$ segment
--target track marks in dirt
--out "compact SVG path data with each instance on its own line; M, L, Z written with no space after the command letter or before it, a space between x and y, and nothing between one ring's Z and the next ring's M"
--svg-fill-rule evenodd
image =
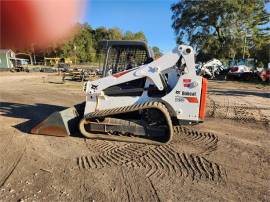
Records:
M0 177L0 186L1 188L12 174L13 172L14 171L21 160L23 156L24 152L24 150L22 153L18 153L12 160L11 164L8 166L7 164L7 168L4 171Z
M207 102L207 106L206 115L209 117L215 117L216 107L216 103L208 94L207 99L209 103L209 105Z
M246 102L238 105L231 105L224 103L224 105L218 104L209 96L208 97L209 103L207 112L207 116L210 117L216 118L227 119L237 121L241 121L246 123L251 122L249 123L254 123L254 122L263 124L264 125L269 126L270 121L270 117L266 116L262 111L264 110L266 111L270 111L270 107L261 107L255 106L249 102L247 101L243 101Z
M174 134L178 136L179 139L176 141L184 141L188 143L192 144L196 146L199 146L205 149L205 152L209 153L210 152L215 151L217 148L217 144L219 140L218 141L218 136L213 133L200 131L198 130L194 130L190 128L182 126L177 126L175 127L174 128Z
M121 173L123 186L125 193L123 193L119 196L124 200L122 201L128 201L132 202L139 201L161 201L158 195L158 193L151 179L147 178L146 179L134 170L127 170L121 169Z
M192 154L174 152L169 146L160 146L150 151L150 155L147 155L142 161L142 167L144 167L146 171L146 176L150 178L152 177L157 178L165 176L163 175L172 176L180 176L188 178L189 176L193 180L221 181L225 179L226 175L223 169L217 164L212 162L201 156L196 155Z
M189 154L184 152L180 153L175 151L173 145L158 146L127 143L121 143L102 141L92 141L92 144L97 144L96 146L90 148L111 148L98 153L100 154L82 156L77 158L77 164L79 168L83 170L92 169L99 169L107 167L116 167L114 166L124 167L135 170L142 170L145 174L147 178L162 178L165 176L179 176L189 178L193 180L220 181L224 181L226 178L226 173L224 169L216 163L209 161L205 157L194 154ZM194 138L203 140L207 137L212 141L206 140L210 144L218 140L212 136L204 135L203 136Z
M25 152L25 148L24 141L18 140L17 139L14 134L10 135L6 138L2 137L2 140L3 146L0 145L1 150L0 151L0 187L3 186L8 179L12 174L17 167L23 156Z
M119 166L125 164L132 164L132 167L136 167L137 163L138 164L137 160L144 156L145 154L149 152L147 146L142 144L134 144L118 142L102 141L98 141L90 140L92 141L87 144L90 151L95 151L95 153L98 149L98 154L91 156L82 156L77 158L77 165L79 165L79 168L101 168L109 166L110 167L115 166ZM104 150L101 149L104 148Z

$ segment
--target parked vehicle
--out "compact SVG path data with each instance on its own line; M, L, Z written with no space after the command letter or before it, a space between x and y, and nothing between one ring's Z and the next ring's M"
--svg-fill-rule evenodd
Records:
M255 68L255 62L254 58L247 58L249 59L233 60L229 61L229 70L227 75L227 79L238 80L243 80L247 81L259 79L258 78L257 70Z
M201 64L203 63L199 63L196 67L196 70L197 74L209 79L222 78L220 77L224 78L224 72L228 73L227 72L226 69L227 69L222 63L220 60L214 58L214 59L208 61L208 62Z

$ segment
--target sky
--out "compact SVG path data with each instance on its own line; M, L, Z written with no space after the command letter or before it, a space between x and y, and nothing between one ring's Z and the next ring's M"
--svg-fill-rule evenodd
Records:
M87 22L94 28L98 27L103 26L107 28L117 27L124 31L129 31L136 32L143 31L147 38L149 46L158 46L164 53L168 52L176 46L174 31L171 27L172 20L171 19L172 12L170 11L170 7L176 0L88 0L86 6L85 14L81 21L82 22Z
M176 46L176 37L174 32L171 26L172 22L171 18L172 14L170 8L173 3L177 2L177 0L87 0L84 18L80 19L82 23L87 22L94 28L98 27L103 26L107 28L117 27L124 31L129 31L136 32L143 31L147 38L149 46L158 46L161 50L164 53L168 52ZM268 2L267 7L268 12L270 12L270 4Z

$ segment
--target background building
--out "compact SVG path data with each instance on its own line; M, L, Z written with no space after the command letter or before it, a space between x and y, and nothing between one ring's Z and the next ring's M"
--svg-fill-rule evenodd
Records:
M13 67L13 63L12 63L11 59L16 57L15 53L12 50L8 49L0 49L0 69L12 68Z

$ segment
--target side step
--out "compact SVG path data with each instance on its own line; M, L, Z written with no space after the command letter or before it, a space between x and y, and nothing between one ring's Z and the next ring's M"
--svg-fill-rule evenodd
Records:
M83 117L85 102L84 102L71 107L66 109L59 112L55 112L52 114L47 118L32 129L31 132L33 134L45 135L54 136L58 136L62 137L71 135L79 132L78 126L80 121Z

